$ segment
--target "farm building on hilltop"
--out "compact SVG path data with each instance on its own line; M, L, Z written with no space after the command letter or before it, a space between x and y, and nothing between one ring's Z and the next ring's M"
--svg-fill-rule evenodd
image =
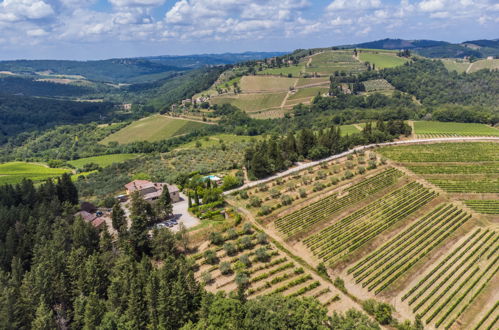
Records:
M125 185L126 193L129 195L136 191L147 201L153 201L159 198L163 191L163 187L167 186L172 202L180 202L180 197L179 190L176 186L165 183L155 183L145 180L135 180Z

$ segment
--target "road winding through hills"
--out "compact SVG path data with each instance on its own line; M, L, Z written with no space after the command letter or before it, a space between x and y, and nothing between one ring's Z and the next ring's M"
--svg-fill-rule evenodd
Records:
M300 164L287 170L263 179L247 183L242 186L235 189L224 192L223 194L226 195L245 189L253 187L288 175L317 165L322 163L341 158L353 153L377 147L396 145L427 143L452 142L482 141L492 141L499 142L499 137L451 137L447 138L417 139L389 142L359 146L339 154L333 155L329 157L319 160Z

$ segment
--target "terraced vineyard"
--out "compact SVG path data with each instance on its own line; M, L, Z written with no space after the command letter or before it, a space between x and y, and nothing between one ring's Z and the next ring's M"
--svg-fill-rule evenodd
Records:
M424 187L417 182L413 182L393 192L388 194L315 234L305 239L303 243L319 258L331 265L338 261L343 257L354 251L362 246L385 230L389 228L394 224L406 218L432 200L437 194Z
M466 205L474 210L479 213L488 214L499 214L499 200L466 200L465 203Z
M456 243L453 249L441 259L437 265L425 273L424 277L402 296L402 300L407 302L415 313L422 317L423 321L436 327L443 327L447 329L456 323L481 294L489 289L488 284L492 281L499 269L499 257L498 253L499 247L499 235L496 231L488 229L476 229L460 242Z
M361 72L366 70L366 66L362 63L356 60L353 56L353 52L350 50L341 50L339 51L325 51L311 57L312 61L306 68L306 72L311 73L317 73L321 75L330 75L337 71L350 72L354 73Z
M402 176L401 172L393 168L391 168L345 189L342 192L331 195L307 206L297 211L276 220L275 224L278 230L287 238L309 229L316 224L326 221L336 212L365 199L377 192L396 183L398 178Z
M368 80L363 82L366 92L383 91L390 90L394 90L395 88L389 82L384 79L376 79L372 80Z
M261 295L274 294L297 297L302 296L313 296L327 306L341 299L339 291L331 285L323 284L319 278L303 268L280 251L267 240L265 234L246 230L239 231L229 230L223 233L219 245L212 244L207 248L192 256L196 264L196 277L205 283L207 290L214 292L222 290L228 292L234 291L237 287L237 281L245 276L247 283L247 295L250 299Z
M353 275L356 283L377 294L385 289L411 269L413 266L438 247L453 233L462 225L472 217L452 204L442 204L407 228L384 245L366 257L347 271Z

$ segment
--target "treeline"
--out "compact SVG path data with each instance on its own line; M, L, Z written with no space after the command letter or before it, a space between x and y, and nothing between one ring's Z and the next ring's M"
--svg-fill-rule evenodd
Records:
M88 87L65 84L36 80L31 78L9 77L0 78L0 90L5 94L17 94L27 96L65 97L77 97L94 92L94 90Z
M67 175L55 183L51 181L36 187L29 180L15 186L7 185L0 188L0 329L238 329L345 329L354 326L366 329L379 329L378 325L361 312L352 310L343 315L328 316L326 308L312 298L303 299L274 296L246 300L244 285L229 295L207 293L194 277L192 262L187 259L185 253L189 247L189 238L184 229L175 234L167 229L154 230L150 236L148 224L151 218L151 206L140 198L133 198L131 205L131 227L126 226L124 214L118 203L114 208L112 223L118 230L117 240L113 240L106 229L98 229L75 215L78 194Z
M389 121L386 123L380 119L374 126L370 122L365 124L362 133L342 136L340 127L334 126L328 129L320 130L317 133L309 129L303 129L297 135L290 133L285 137L274 136L268 139L256 143L245 151L245 165L249 173L251 178L256 179L263 178L290 167L297 161L302 161L306 159L316 160L324 158L328 156L340 153L354 146L388 141L398 137L403 134L407 136L411 134L412 130L410 126L400 120Z
M71 124L94 122L104 122L106 119L119 118L113 113L114 109L113 104L105 102L78 102L21 96L5 95L0 94L0 144L5 143L8 137L24 132L33 131L41 131L58 125Z

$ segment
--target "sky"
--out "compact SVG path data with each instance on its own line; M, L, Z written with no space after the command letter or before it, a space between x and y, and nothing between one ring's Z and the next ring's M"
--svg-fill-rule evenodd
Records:
M459 42L476 39L499 39L499 0L15 0L0 0L0 59L75 59L80 60L163 55L175 55L255 51L291 51L295 49L343 45L388 38L445 40L451 42Z

